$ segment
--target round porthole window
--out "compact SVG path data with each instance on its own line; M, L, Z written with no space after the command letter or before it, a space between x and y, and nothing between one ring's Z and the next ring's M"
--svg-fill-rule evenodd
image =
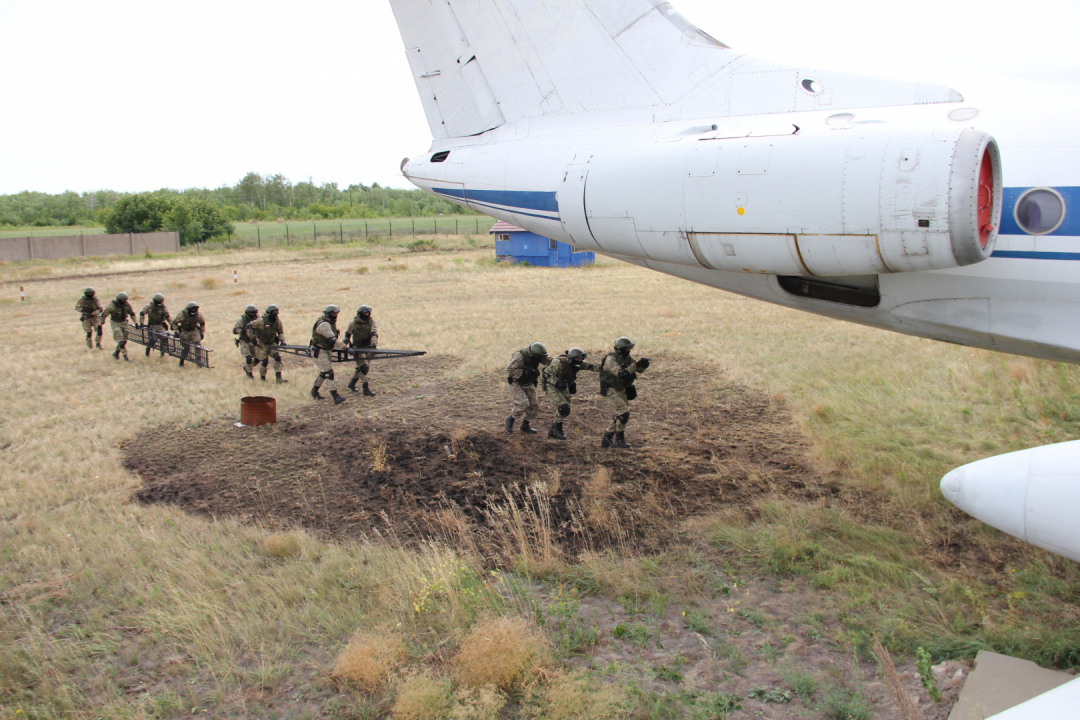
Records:
M823 87L821 83L815 80L808 78L802 80L801 85L805 91L813 95L819 95L823 91Z
M1024 193L1017 202L1014 211L1015 218L1019 226L1026 232L1033 235L1043 235L1054 231L1062 224L1065 214L1065 205L1062 196L1055 190L1048 188L1034 188Z

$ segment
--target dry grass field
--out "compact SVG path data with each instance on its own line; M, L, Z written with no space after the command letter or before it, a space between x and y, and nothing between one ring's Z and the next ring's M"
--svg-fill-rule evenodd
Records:
M734 718L743 717L902 718L887 688L898 679L927 718L944 717L971 658L983 647L1063 668L1080 665L1080 571L1075 564L1027 546L951 509L936 488L946 470L979 457L1076 437L1080 426L1080 370L907 337L787 311L601 258L595 267L559 270L494 264L488 238L439 237L410 248L387 243L249 251L190 251L162 258L102 258L0 265L0 718ZM640 382L624 453L600 450L604 413L587 374L563 443L501 432L510 397L501 371L513 351L536 339L559 351L578 344L594 359L624 333L654 362ZM335 302L347 318L361 302L373 306L383 347L426 350L425 357L373 365L374 399L352 395L338 408L309 399L314 367L290 358L284 387L245 379L230 329L246 304L279 304L289 343L305 344L321 308ZM137 310L159 291L174 312L193 299L202 305L214 369L183 368L129 345L132 363L115 362L108 352L86 350L73 304L87 284L105 301L124 289ZM278 425L238 429L239 400L249 393L277 397ZM871 650L877 639L892 653L900 678L884 678ZM919 647L937 664L922 683L915 663ZM545 432L552 412L544 398L537 426ZM935 704L926 684L944 693Z

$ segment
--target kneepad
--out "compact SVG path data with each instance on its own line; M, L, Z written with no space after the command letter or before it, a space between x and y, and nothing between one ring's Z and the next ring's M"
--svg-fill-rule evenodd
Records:
M330 380L334 380L334 370L331 368L330 370L323 374L325 378Z
M248 355L247 357L246 355L246 364L250 366L253 365L257 364L257 363L256 359L252 356Z
M365 363L360 366L359 367L359 371L364 375L368 374L369 370L369 365Z
M563 417L567 417L570 413L571 408L569 404L563 404L558 407L558 411L559 415Z
M279 363L281 362L281 358L279 352L275 352L273 355L273 359L277 362Z
M624 425L627 423L630 418L630 412L628 411L617 417L619 421Z

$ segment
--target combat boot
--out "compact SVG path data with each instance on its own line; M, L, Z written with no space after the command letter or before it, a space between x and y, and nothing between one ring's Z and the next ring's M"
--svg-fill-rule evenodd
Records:
M347 386L349 390L355 393L360 391L356 388L357 378L352 378Z
M362 383L363 395L369 397L373 397L377 394L370 390L367 382Z
M505 428L507 433L512 433L515 420L512 415L506 417L504 422Z
M311 393L311 398L318 400L324 399L326 398L319 393L319 389L317 386L313 386Z
M605 432L602 439L601 448L608 448L613 447L612 439L613 435L611 432Z
M625 441L624 434L623 432L616 432L614 438L613 447L620 449L628 449L632 447L630 444Z
M266 382L267 380L266 375L264 374L260 374L260 379L262 382Z
M120 352L118 348L112 355L115 358L113 359L119 361L119 354Z
M559 440L566 440L566 437L562 429L562 423L554 422L551 426L548 434L548 438Z
M185 359L181 358L179 361L179 367L184 367L185 363Z
M249 380L254 380L254 376L252 371L247 369L245 369L245 373Z
M289 381L286 379L282 378L282 374L279 372L275 373L276 378L275 380L276 384L287 384Z
M330 391L333 398L334 406L345 402L345 397L341 396L336 390Z
M92 334L93 333L88 333L86 336L86 342L88 349L93 349Z
M529 422L527 419L522 422L520 430L522 434L529 434L534 435L538 433L538 431L530 426Z
M145 351L145 356L148 358L151 352L151 347L148 346Z

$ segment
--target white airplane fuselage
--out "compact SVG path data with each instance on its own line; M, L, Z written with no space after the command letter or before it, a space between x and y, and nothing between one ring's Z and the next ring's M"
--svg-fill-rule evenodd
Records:
M993 241L979 258L978 248L957 260L948 214L958 136L982 134L947 117L956 105L822 111L640 123L632 112L613 113L606 117L527 119L473 137L437 140L432 150L402 165L408 180L431 193L552 238L685 279L813 313L928 338L1052 360L1080 363L1080 336L1070 330L1080 307L1079 218L1071 217L1075 147L1043 148L1034 162L1032 147L1012 148L1009 136L998 136L1003 174L995 188L1004 202L995 211ZM1025 233L1016 217L1018 199L1035 188L1046 188L1064 201L1063 221L1046 234ZM968 148L969 164L982 149Z

